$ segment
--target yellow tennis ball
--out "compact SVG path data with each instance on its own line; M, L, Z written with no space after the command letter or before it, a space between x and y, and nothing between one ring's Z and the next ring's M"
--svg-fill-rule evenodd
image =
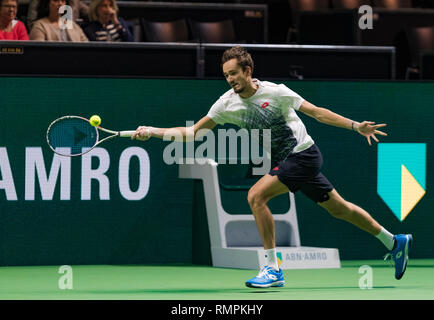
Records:
M101 118L97 115L93 115L90 119L89 121L92 126L99 126L101 123Z

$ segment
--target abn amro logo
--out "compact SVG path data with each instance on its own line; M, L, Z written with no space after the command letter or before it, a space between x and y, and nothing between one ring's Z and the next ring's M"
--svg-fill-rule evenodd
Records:
M377 191L379 195L385 202L399 220L403 221L426 193L426 143L380 143L378 146L378 162Z

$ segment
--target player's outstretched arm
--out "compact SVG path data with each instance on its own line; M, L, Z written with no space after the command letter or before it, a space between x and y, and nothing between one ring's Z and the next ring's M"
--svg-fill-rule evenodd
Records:
M154 137L167 140L184 141L184 142L193 141L196 136L201 133L200 130L211 130L217 125L212 119L207 116L205 116L192 126L188 127L183 127L161 128L146 126L139 126L136 131L131 137L131 139L135 139L143 141L147 140L152 137Z
M375 124L375 122L369 121L364 121L360 123L344 117L329 110L325 108L315 106L307 101L303 101L303 102L298 110L322 123L334 126L345 128L351 130L356 131L360 134L366 137L370 146L371 144L371 138L378 142L380 141L376 138L376 134L384 136L387 136L387 134L377 129L386 126L386 124Z

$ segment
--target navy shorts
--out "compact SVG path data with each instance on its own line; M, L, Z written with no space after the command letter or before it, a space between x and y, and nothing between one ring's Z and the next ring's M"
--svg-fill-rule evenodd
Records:
M279 162L277 166L270 170L269 174L272 176L277 176L280 181L287 186L290 191L294 193L299 190L315 202L323 202L329 199L329 192L335 188L333 186L328 180L320 171L323 163L321 152L315 144L309 148L301 152L292 154L283 161Z

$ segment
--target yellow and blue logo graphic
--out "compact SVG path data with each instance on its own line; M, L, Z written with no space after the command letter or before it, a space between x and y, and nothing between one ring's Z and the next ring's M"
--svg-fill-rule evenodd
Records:
M379 195L385 202L397 218L402 222L426 193L426 143L380 143L378 146L378 162L377 191Z
M278 267L279 266L280 268L280 264L281 265L283 261L282 257L282 253L281 252L277 252Z

